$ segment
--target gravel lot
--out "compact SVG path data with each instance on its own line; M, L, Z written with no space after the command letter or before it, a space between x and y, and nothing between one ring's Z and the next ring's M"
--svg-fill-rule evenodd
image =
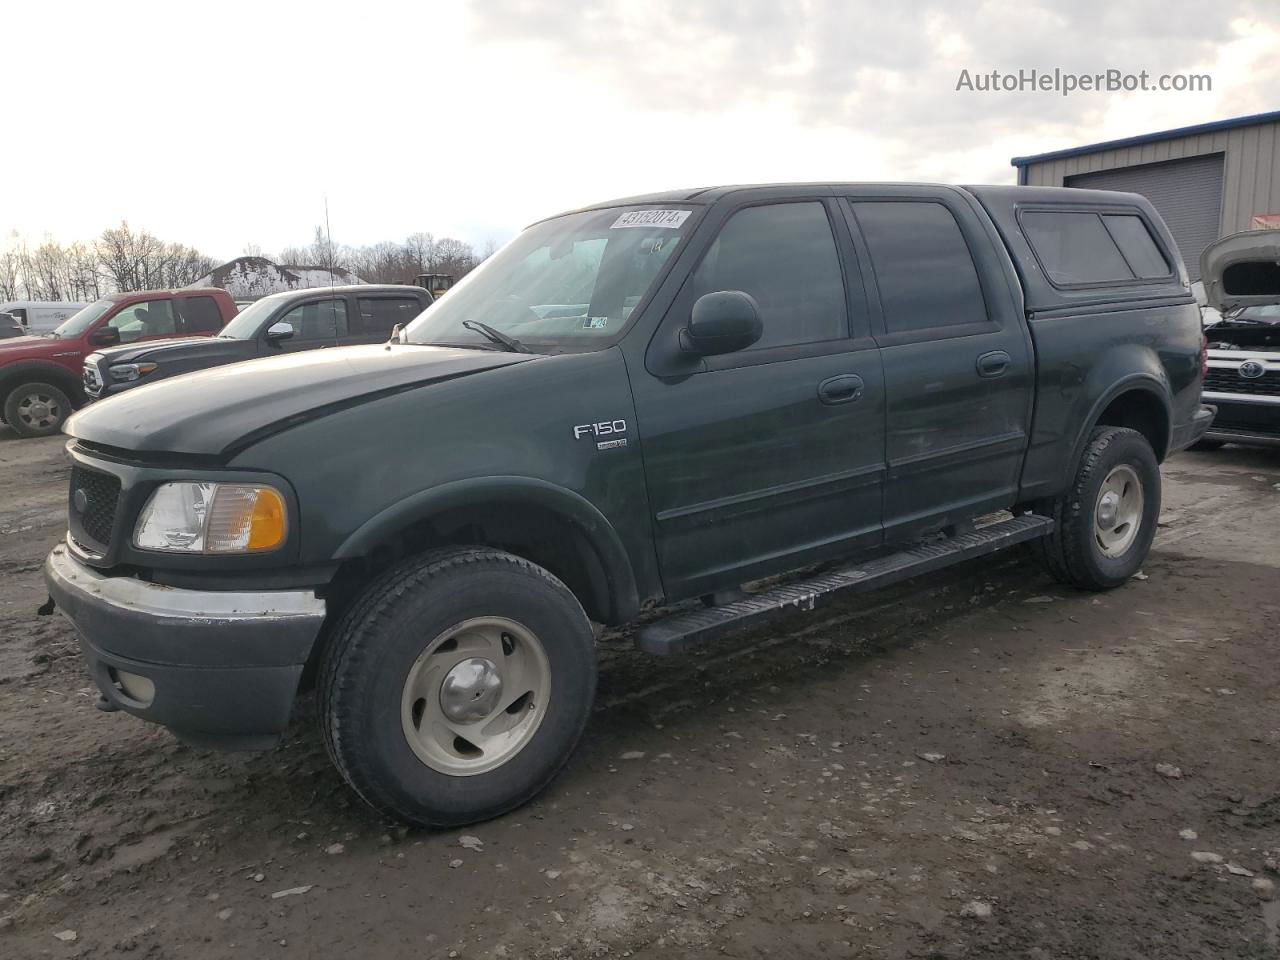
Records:
M1277 635L1280 617L1280 453L1234 449L1180 456L1165 466L1165 516L1145 577L1107 595L1082 594L1056 586L1022 553L976 563L707 648L687 659L656 660L631 652L627 637L605 637L599 710L571 767L540 800L504 819L451 833L403 832L367 813L328 765L306 701L286 742L266 755L200 753L123 714L100 714L65 620L34 616L44 596L39 565L63 529L66 469L61 440L22 441L0 426L0 957L255 957L746 957L1273 958L1280 955L1280 793Z

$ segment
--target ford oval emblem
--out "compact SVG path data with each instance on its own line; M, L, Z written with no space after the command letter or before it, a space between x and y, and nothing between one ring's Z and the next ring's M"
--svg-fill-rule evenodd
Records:
M1256 360L1248 360L1241 364L1238 371L1240 376L1247 379L1256 379L1262 376L1265 372L1265 368L1263 364Z
M72 497L72 504L76 512L82 514L85 512L88 506L88 497L86 491L82 488L75 490Z

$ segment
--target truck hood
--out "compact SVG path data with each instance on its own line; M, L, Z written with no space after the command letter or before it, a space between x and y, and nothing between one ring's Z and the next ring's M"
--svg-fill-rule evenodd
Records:
M28 335L0 340L0 364L22 359L44 358L82 352L82 344L79 340L57 338L50 336L36 336Z
M215 337L186 337L170 339L145 341L139 343L96 349L95 353L106 358L108 364L131 363L146 360L161 360L180 356L184 358L195 355L246 355L246 341L225 339L219 340ZM211 346L211 341L218 342Z
M1234 234L1219 240L1205 248L1201 256L1201 274L1208 304L1222 312L1246 306L1262 306L1280 303L1280 230L1260 230Z
M70 417L63 431L79 440L131 451L221 457L270 435L358 403L452 379L538 359L533 355L438 347L369 345L316 350L218 367L143 386L93 404Z

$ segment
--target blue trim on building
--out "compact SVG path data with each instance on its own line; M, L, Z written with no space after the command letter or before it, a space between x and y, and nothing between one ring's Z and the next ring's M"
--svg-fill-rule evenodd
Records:
M1034 155L1011 158L1011 164L1019 169L1019 184L1025 185L1026 169L1031 164L1083 155L1108 150L1140 145L1175 138L1205 134L1241 127L1280 121L1280 110L1217 121L1071 148Z

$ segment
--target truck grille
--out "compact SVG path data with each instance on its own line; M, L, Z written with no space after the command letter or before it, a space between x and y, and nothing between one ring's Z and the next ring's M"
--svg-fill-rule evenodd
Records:
M120 480L115 476L75 465L71 474L69 501L69 515L72 536L84 545L103 553L109 547L121 489Z
M95 396L100 392L102 385L96 366L91 362L86 362L83 368L82 376L85 389L88 394Z
M1225 392L1249 395L1280 396L1280 370L1269 370L1261 377L1254 379L1247 379L1240 376L1237 370L1229 368L1211 367L1204 379L1203 390L1213 392Z

